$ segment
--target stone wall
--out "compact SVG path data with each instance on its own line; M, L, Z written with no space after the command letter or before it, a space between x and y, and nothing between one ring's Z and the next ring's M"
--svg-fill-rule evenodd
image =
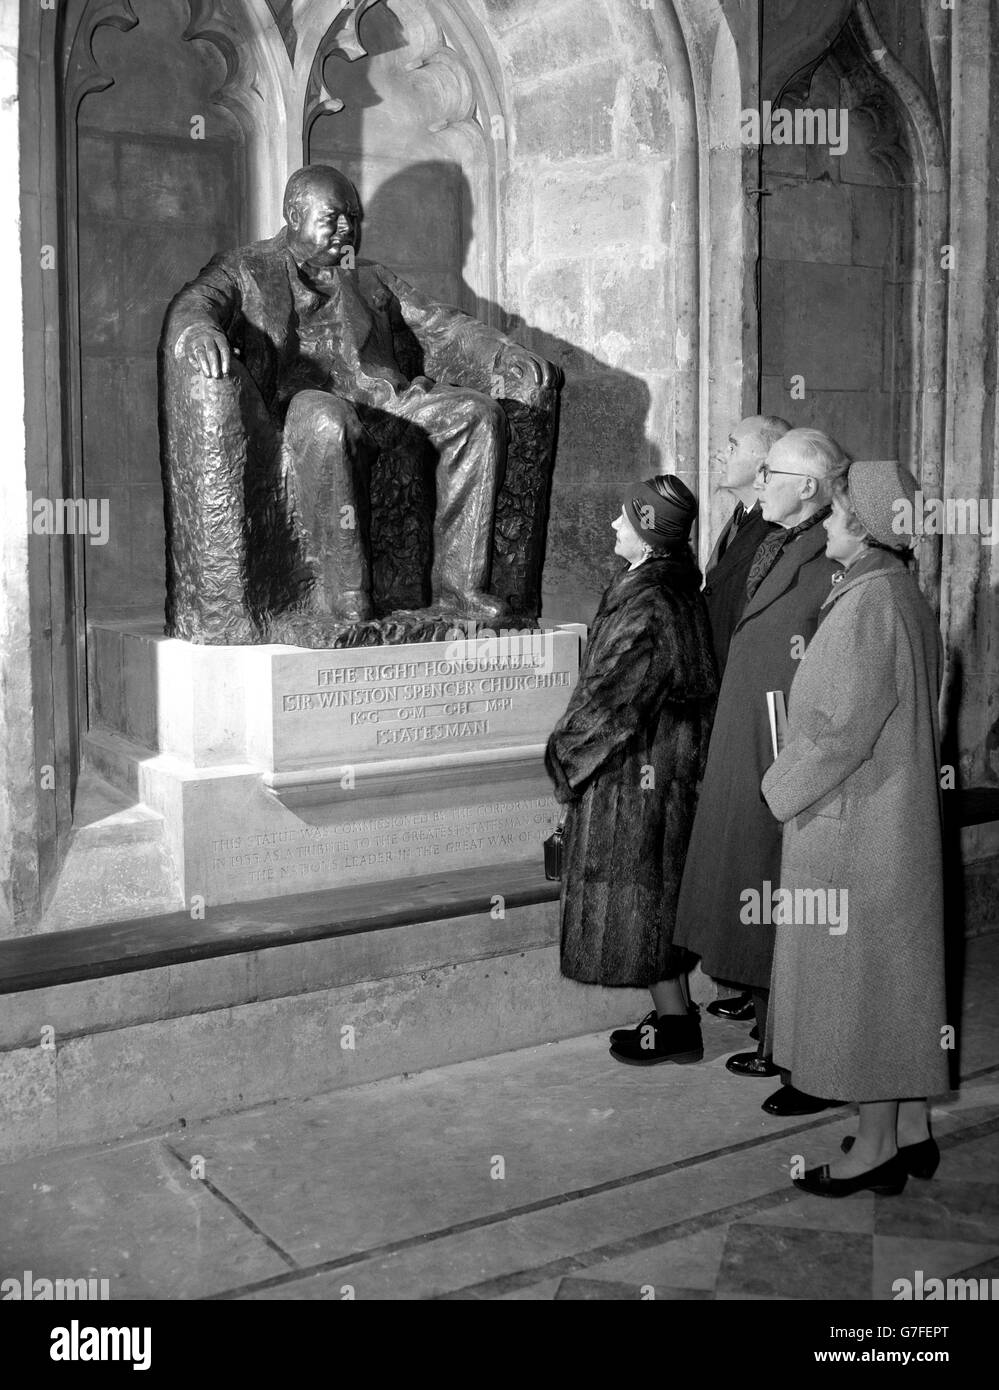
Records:
M855 458L875 458L899 456L900 360L905 357L903 221L913 213L913 205L886 164L871 155L871 121L850 112L847 151L839 156L823 145L769 145L764 154L763 253L761 297L763 411L827 431ZM847 109L850 103L827 64L813 81L807 104L812 109Z
M190 15L185 0L135 0L138 25L125 33L106 27L94 36L94 57L114 85L83 98L78 128L80 307L84 484L87 497L108 500L111 522L108 543L85 548L88 616L162 615L165 585L163 505L157 422L156 348L168 299L218 250L240 243L243 220L240 170L241 136L234 119L210 100L225 75L222 59L208 44L181 39Z
M899 457L920 473L922 461L911 424L912 399L924 335L919 306L920 226L925 217L926 177L921 165L919 137L906 120L904 95L871 54L872 41L858 28L856 11L844 29L838 14L829 46L814 76L792 84L788 106L838 114L841 153L828 144L768 145L763 150L761 317L763 351L761 397L764 410L830 432L855 457ZM927 112L939 122L936 80L930 57L939 35L929 36L919 6L876 0L869 10L881 43L891 46L912 83L927 94ZM770 24L766 42L779 45L780 31Z
M949 186L950 218L948 241L957 254L954 269L949 273L944 491L949 497L993 500L992 515L999 511L999 440L997 433L997 377L999 358L999 142L988 137L999 128L999 12L984 0L963 6L959 22L954 22L949 87L952 97L948 134L952 157ZM959 764L965 781L999 785L999 547L971 534L945 537L942 549L941 621L948 658L949 758ZM999 824L968 831L964 850L970 859L999 853Z
M0 937L10 933L14 922L37 909L37 862L35 845L36 791L32 764L33 726L31 671L31 636L27 529L24 523L25 463L26 446L24 421L25 373L21 336L24 319L22 311L20 220L12 199L8 198L0 211L0 263L6 330L0 342L0 370L4 382L6 466L0 470ZM18 134L18 16L15 7L0 9L0 176L8 190L19 183Z
M670 106L677 99L674 78L660 63L653 32L638 29L639 6L590 0L539 5L529 0L485 0L507 84L512 139L504 210L507 234L506 301L518 336L565 371L557 466L551 504L544 612L554 619L587 619L616 566L610 522L619 513L622 484L667 469L696 476L696 458L677 455L673 411L678 374L688 365L679 359L670 267L678 201L696 196L696 190L677 188Z
M464 278L470 242L476 225L489 224L490 210L476 207L471 185L476 169L462 167L468 148L456 147L447 130L434 132L427 127L440 121L432 93L418 81L419 69L408 69L420 60L421 36L417 25L406 29L407 9L377 4L363 20L365 56L349 64L336 55L327 59L328 79L344 109L319 116L309 134L309 162L330 164L346 173L358 188L364 213L361 256L384 263L427 294L472 313L477 313L479 294ZM478 151L482 162L483 141Z

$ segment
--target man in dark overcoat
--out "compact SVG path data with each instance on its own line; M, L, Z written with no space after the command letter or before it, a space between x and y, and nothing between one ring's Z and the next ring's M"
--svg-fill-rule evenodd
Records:
M776 526L763 517L759 493L755 488L756 476L771 447L792 428L784 419L771 416L751 416L732 427L723 459L724 472L720 486L732 494L736 501L735 509L718 537L705 568L704 595L709 614L719 679L723 674L732 635L746 605L746 588L750 566L760 543ZM726 1019L742 1021L753 1017L754 1009L751 993L738 987L731 997L714 1000L707 1005L707 1012Z
M845 471L849 461L834 441L820 431L795 428L774 445L757 477L763 518L778 525L758 546L747 580L747 603L732 635L678 902L675 942L700 955L702 968L716 979L739 982L753 990L760 1038L766 1038L766 1012L775 934L766 908L780 881L781 827L761 796L760 781L774 759L766 693L780 690L786 699L800 658L817 627L819 611L839 567L825 556L826 534L820 523L829 512L832 479ZM804 1097L788 1085L765 1103L775 1113L810 1113L825 1106L823 1099ZM760 1051L731 1057L726 1065L738 1075L773 1076L779 1071L765 1055ZM746 920L746 892L756 893L761 909L755 922Z
M776 526L763 517L760 496L755 487L757 474L773 445L791 429L789 423L777 416L751 416L735 425L728 437L721 487L736 498L736 508L718 537L705 568L703 591L710 619L719 676L723 675L732 635L746 605L746 587L750 565L761 542Z

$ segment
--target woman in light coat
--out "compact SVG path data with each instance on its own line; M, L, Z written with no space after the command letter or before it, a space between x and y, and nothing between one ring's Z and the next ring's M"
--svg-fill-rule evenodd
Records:
M790 691L786 745L763 779L762 792L784 831L770 1023L775 1062L791 1071L794 1085L812 1094L859 1103L857 1138L834 1163L808 1171L795 1185L823 1196L842 1196L867 1188L883 1193L899 1193L910 1173L931 1177L940 1156L928 1129L926 1096L948 1090L938 712L942 647L936 620L897 548L911 543L893 529L899 500L914 498L914 479L890 462L855 462L837 492L827 527L827 555L843 565Z

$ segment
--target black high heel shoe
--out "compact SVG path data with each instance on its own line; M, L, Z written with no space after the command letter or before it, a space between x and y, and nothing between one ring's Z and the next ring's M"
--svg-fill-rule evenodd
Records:
M934 1138L930 1136L926 1140L910 1145L898 1147L898 1156L904 1163L908 1174L922 1180L931 1180L940 1164L940 1151ZM844 1153L849 1153L854 1144L855 1136L846 1136L841 1143L841 1148Z
M793 1180L796 1187L806 1192L827 1197L845 1197L868 1189L878 1195L899 1195L905 1187L908 1172L900 1153L896 1153L891 1159L866 1172L852 1178L838 1179L831 1177L828 1165L806 1171L803 1177Z

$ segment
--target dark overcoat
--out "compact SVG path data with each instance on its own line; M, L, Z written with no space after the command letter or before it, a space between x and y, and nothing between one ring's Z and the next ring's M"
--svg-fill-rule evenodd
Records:
M773 757L766 698L768 691L782 690L786 701L801 655L817 628L819 611L839 567L825 556L826 532L819 522L790 541L743 611L731 641L678 903L675 940L700 956L703 969L715 978L763 989L769 988L775 928L764 922L749 926L741 920L746 889L764 893L764 883L779 886L781 828L761 795L761 780Z
M561 907L562 974L587 984L645 987L676 975L693 964L688 954L672 948L676 899L707 745L717 683L707 611L700 590L700 574L688 549L673 556L649 559L634 570L624 570L605 591L594 620L576 688L549 741L545 760L559 801L568 805Z
M719 676L723 676L732 636L746 606L747 598L746 586L752 561L761 542L776 526L764 519L758 505L750 511L734 535L730 534L731 522L724 528L705 568L703 591L710 619Z
M825 616L792 684L786 747L763 779L763 794L784 826L781 887L798 895L778 925L769 1020L774 1060L791 1071L795 1086L813 1095L858 1102L929 1096L949 1089L942 1030L945 1026L943 887L937 706L942 653L938 625L914 578L897 557L874 550L857 561L826 602Z

